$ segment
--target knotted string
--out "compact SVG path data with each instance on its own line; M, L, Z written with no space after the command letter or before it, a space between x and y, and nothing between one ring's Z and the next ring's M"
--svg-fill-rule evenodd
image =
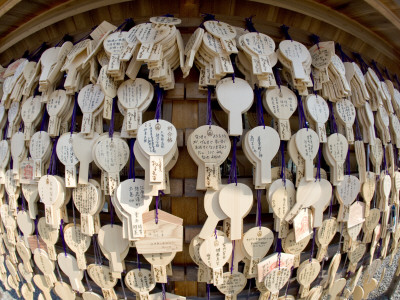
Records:
M338 131L337 132L337 127L335 119L333 107L332 102L328 101L330 112L330 124L331 132L333 133L337 133Z
M134 182L135 180L135 155L133 149L134 149L134 145L136 140L134 137L132 140L131 138L129 142L130 148L130 157L129 164L128 179L133 179Z
M157 103L155 117L156 120L157 118L157 123L161 116L161 110L163 99L163 90L157 83L156 87Z
M257 120L258 126L264 126L265 129L265 124L264 120L263 111L262 96L263 88L258 88L260 87L255 86L254 91L254 93L256 97L256 110Z
M317 45L318 50L320 50L319 44L320 42L320 37L317 35L313 34L310 37L310 41L311 39L312 43Z
M237 162L236 153L237 145L239 138L235 136L233 139L232 155L232 159L230 172L228 180L228 184L234 182L237 186Z
M258 189L256 190L257 202L257 225L261 230L262 222L261 218L262 216L262 209L261 196L262 190Z
M233 249L232 247L231 261L231 265L230 272L232 275L233 271L234 255L235 249L235 240L233 240L232 243Z
M255 18L255 15L253 15L247 18L245 18L245 26L246 30L248 30L250 32L255 32L259 33L258 32L254 26L253 19L254 16Z
M117 102L117 97L115 97L113 98L112 107L112 111L110 123L109 132L109 138L113 138L114 131L115 117L115 113Z
M378 76L380 80L380 81L384 81L384 79L379 69L375 60L372 60L371 63L373 67L373 68Z
M213 20L218 21L215 17L215 15L207 13L203 13L202 12L201 17L203 17L203 21L202 22L199 26L200 27L204 29L205 29L204 26L204 22Z
M70 134L72 135L75 130L76 120L76 116L78 103L77 98L78 100L78 93L76 92L74 96L74 103L72 115L71 120Z
M66 247L65 238L64 240L63 225L63 219L61 219L60 228L60 235L62 239L63 247L65 255L66 256L67 256Z
M339 52L341 57L342 62L352 62L352 59L348 56L346 55L342 49L341 45L338 43L336 43L336 48Z
M119 25L113 32L114 33L118 31L127 31L135 25L135 24L132 18L128 18L124 20L124 22Z
M160 207L159 208L160 204L160 198L161 194L163 197L164 193L160 190L159 189L158 194L156 197L155 210L155 223L158 224L158 219L159 221L158 214L159 212L158 211Z
M289 27L284 24L280 26L280 28L284 35L287 40L289 40L293 41L290 35L289 34Z
M24 131L24 124L23 119L20 123L19 130L17 131L22 132Z
M207 126L208 124L211 128L212 122L212 109L211 98L214 88L213 86L207 86Z

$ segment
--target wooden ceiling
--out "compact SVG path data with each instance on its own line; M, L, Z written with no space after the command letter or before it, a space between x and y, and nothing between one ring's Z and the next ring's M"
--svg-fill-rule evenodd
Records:
M351 57L351 52L360 52L368 64L373 59L377 61L380 67L386 66L392 72L400 73L400 8L397 0L251 0L177 0L173 1L157 0L15 0L0 0L0 64L5 65L12 59L19 58L27 50L35 50L43 41L53 46L67 33L78 39L102 21L106 20L116 25L131 17L138 23L147 21L150 16L170 13L182 19L180 28L183 33L191 33L202 21L201 13L214 13L217 19L238 26L244 26L244 18L255 15L253 21L258 31L263 32L278 40L284 38L278 27L283 24L289 26L292 38L311 46L309 36L314 33L321 37L321 41L332 40L340 43L347 54Z

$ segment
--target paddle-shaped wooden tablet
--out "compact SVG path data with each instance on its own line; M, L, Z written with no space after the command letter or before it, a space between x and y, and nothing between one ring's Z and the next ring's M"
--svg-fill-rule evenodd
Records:
M76 169L75 165L78 163L78 159L74 153L73 148L73 140L77 134L64 133L58 140L56 148L57 157L61 163L65 165L65 183L66 187L76 187L77 183L76 176Z
M85 253L88 249L90 245L91 240L90 236L85 235L81 232L81 228L80 224L69 224L64 227L64 238L66 243L70 249L76 253L77 262L79 269L84 270L86 269L86 262Z
M218 285L216 285L217 289L223 294L225 295L225 299L228 300L235 300L237 295L238 294L243 290L246 285L247 281L246 277L242 273L238 272L225 272L223 275L223 283Z
M70 282L73 289L74 290L79 292L80 293L84 292L85 290L81 280L82 280L84 275L82 270L79 269L77 262L75 257L68 253L67 254L63 253L59 253L57 257L58 259L58 263L60 268L68 277Z
M283 85L279 88L271 89L265 93L264 101L264 105L266 108L274 117L278 119L278 127L279 135L281 140L289 140L291 136L291 130L290 126L289 119L297 108L297 98L293 91Z
M321 226L318 228L317 235L317 242L319 246L318 251L316 257L317 260L322 261L322 260L325 256L328 248L329 243L331 242L337 232L338 224L335 218L331 218L323 221Z
M313 160L318 153L319 145L319 138L317 133L311 129L307 128L304 128L299 130L296 134L295 141L298 152L302 156L305 161L305 177L307 181L313 180Z
M279 149L280 141L279 135L273 128L266 126L259 126L254 128L246 135L247 143L250 146L249 149L253 154L257 158L256 167L260 169L261 179L261 183L265 184L267 183L271 183L271 161L275 156Z
M219 194L219 200L220 206L222 210L231 220L231 227L230 236L231 240L237 240L242 238L243 224L243 219L249 212L253 204L253 195L251 189L247 185L240 183L236 184L232 183L233 184L229 184L222 188Z
M100 230L98 234L98 241L102 248L104 254L109 258L112 272L116 273L120 273L124 271L123 260L127 254L127 250L129 247L129 241L122 238L122 227L118 225L104 225Z
M321 143L325 143L327 140L325 124L329 117L329 109L328 105L324 99L320 95L312 94L308 96L307 95L307 99L305 103L306 108L310 116L316 124L316 130L318 134Z
M321 192L319 200L310 205L312 207L313 211L313 227L316 228L320 227L322 224L323 218L323 214L330 202L332 197L332 186L330 182L328 180L321 178L322 179L317 179L319 183L321 188Z
M76 299L76 295L74 291L72 289L70 285L65 282L56 282L54 286L54 290L55 294L63 300L74 300Z
M229 258L232 251L232 243L228 237L222 236L215 237L211 236L204 240L199 249L200 256L202 260L208 267L213 269L213 283L218 286L224 282L223 273L223 267Z
M210 190L208 189L204 196L204 208L207 215L208 216L199 234L199 238L205 239L214 234L214 231L219 221L229 218L222 210L219 203L219 191Z
M152 275L151 271L144 269L131 269L126 275L124 280L127 287L133 292L139 295L139 299L148 299L150 293L154 288L156 284Z
M261 260L268 252L273 242L274 237L272 232L269 228L265 227L253 227L246 232L243 237L243 247L245 251L246 256L250 259L249 274L257 274L257 265Z
M291 274L291 269L290 269L286 267L281 267L283 268L278 268L273 270L269 273L267 275L265 278L264 283L267 289L267 290L271 292L270 299L278 299L279 294L279 290L282 289L290 278Z
M321 267L317 259L312 259L311 261L307 260L302 263L299 267L297 271L297 280L301 286L300 291L301 297L306 297L309 293L310 284L316 279L320 271L320 267Z
M49 257L53 261L57 259L57 254L54 245L57 243L59 235L59 231L58 227L54 228L51 225L47 224L45 217L43 217L39 219L37 227L40 236L46 244Z
M100 134L94 133L93 137L89 139L84 137L86 136L82 133L77 133L74 137L72 141L73 151L75 155L78 159L80 163L79 171L79 175L78 184L87 184L88 182L89 165L93 161L92 150L96 140Z
M100 85L89 84L82 88L79 93L78 98L78 104L83 114L81 130L82 133L87 134L92 133L93 129L94 120L93 113L100 108L104 100L104 94L101 89Z
M253 102L253 91L250 85L244 79L236 78L233 82L232 78L225 78L219 82L216 88L216 93L218 101L221 106L228 114L228 134L231 136L238 136L242 135L243 130L242 119L242 114L248 110L251 106Z
M113 277L110 268L106 266L102 265L94 264L92 264L88 266L87 271L91 279L102 289L103 295L105 299L117 299L116 293L115 292L113 288L116 284L118 281L118 279Z

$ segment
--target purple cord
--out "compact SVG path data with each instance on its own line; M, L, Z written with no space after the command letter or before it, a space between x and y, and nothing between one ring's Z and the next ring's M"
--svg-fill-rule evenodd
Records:
M273 71L275 78L275 80L280 90L281 90L282 81L280 75L279 71L277 67L275 67L274 69L273 67Z
M58 142L58 138L57 136L54 140L52 152L50 160L50 162L48 170L47 175L55 175L56 173L57 160L56 147Z
M299 127L301 128L305 128L305 126L308 130L308 124L307 124L305 115L302 101L301 96L300 96L297 91L296 94L298 102L299 120Z
M110 122L109 133L109 137L112 138L113 138L114 130L115 116L115 112L117 101L117 97L115 97L113 98L112 107L112 113Z
M206 284L207 296L207 300L210 300L210 284L208 283Z
M330 121L331 125L331 130L333 133L337 133L337 127L334 114L332 102L328 101L329 106L331 115Z
M63 247L65 255L66 257L67 255L66 248L65 239L64 241L63 225L63 219L61 219L60 228L60 235L62 239Z
M262 211L261 196L262 190L258 190L260 189L256 190L257 198L257 224L261 229L262 223L261 219L262 215Z
M278 267L280 271L281 260L282 244L282 242L280 238L277 238L276 248L276 252L278 252Z
M134 146L136 139L134 138L132 139L130 139L130 157L129 164L128 179L133 179L134 182L135 180L135 161Z
M310 257L309 262L311 262L313 258L315 244L316 228L313 228L313 234L312 245Z
M78 100L78 94L76 91L74 98L74 102L73 111L71 119L71 123L70 132L72 136L74 129L75 131L76 116L78 103L77 98Z
M372 60L371 63L376 73L378 74L380 81L384 81L384 79L379 69L375 60Z
M141 270L141 266L139 254L140 253L136 252L137 258L137 265L139 270Z
M281 141L281 148L280 146L281 154L281 174L280 174L283 181L285 188L286 186L286 166L284 153L285 145L285 141Z
M382 145L383 151L383 159L384 167L383 165L386 174L388 175L389 173L387 168L386 157L386 150L384 146L385 145Z
M76 219L75 210L75 206L73 196L72 198L72 206L73 218L73 222L76 229Z
M163 99L163 89L157 84L156 86L157 102L155 117L156 120L157 118L157 122L161 117L161 111Z
M367 147L367 160L366 162L367 172L371 171L370 170L370 145L368 142Z
M37 239L37 245L40 250L40 244L38 230L38 215L37 215L34 221L35 225L35 231Z
M155 223L158 224L158 217L159 201L160 194L159 192L157 196L156 196L155 211Z
M362 136L361 131L360 129L358 119L356 114L355 120L356 130L355 129L356 140L358 141L362 141Z
M313 87L313 91L315 95L316 98L317 96L317 90L316 92L315 87L314 78L312 73L311 71L310 75L312 82ZM318 48L319 50L319 47L317 43Z
M280 26L280 28L284 34L286 39L289 40L293 41L290 35L289 34L289 27L284 24Z
M290 280L292 276L294 268L294 266L292 266L291 269L291 273L286 287L285 294L285 299L287 298L289 286L290 286Z
M40 129L40 131L45 131L45 128L47 124L46 125L47 121L48 113L47 114L47 109L45 106L44 111L44 113L42 119Z
M248 30L250 32L258 32L254 26L253 19L253 17L256 15L253 15L247 18L245 18L245 26L246 30Z
M237 164L236 151L237 147L238 137L235 136L233 139L232 156L231 168L230 173L228 180L228 183L236 182L235 183L237 186Z
M21 193L22 210L25 211L26 211L24 202L25 198L23 193Z
M322 148L320 145L318 152L317 166L317 170L316 174L315 181L319 180L320 182L321 178L321 148Z
M165 283L162 283L162 292L163 300L166 300L166 294L165 287Z
M111 225L113 228L114 222L114 209L111 199L110 200L110 213Z
M88 290L91 291L92 291L92 288L88 278L87 271L88 270L84 270L84 273L87 285L88 285Z
M233 245L231 257L231 265L230 272L232 275L233 271L234 255L235 249L235 240L233 240L232 243Z
M9 124L8 117L6 120L5 128L4 126L3 140L6 140L7 138L7 136Z
M256 97L256 111L258 126L264 126L265 129L265 125L263 113L262 96L263 89L258 87L255 87L254 89L254 93Z
M207 89L207 125L211 126L212 124L212 112L211 97L213 89L213 87L212 86L208 86Z

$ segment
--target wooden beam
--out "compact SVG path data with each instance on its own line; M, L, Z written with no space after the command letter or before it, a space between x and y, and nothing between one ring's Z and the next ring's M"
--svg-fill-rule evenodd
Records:
M29 36L46 27L56 23L69 17L102 7L124 2L127 2L131 0L99 0L95 1L91 0L70 0L54 7L33 18L16 29L0 40L0 53L2 53L10 47Z
M373 8L377 11L390 22L398 29L400 29L400 18L398 18L396 14L391 11L384 3L384 2L376 0L363 0L367 3Z
M249 0L251 1L270 5L293 11L316 19L331 25L356 37L372 47L378 50L390 59L398 63L399 62L400 52L391 44L376 33L349 17L333 9L315 1L309 0L304 0L300 1L296 0L287 0L283 1L279 0Z
M0 17L7 13L10 10L15 6L23 0L2 0L4 1L0 1Z

